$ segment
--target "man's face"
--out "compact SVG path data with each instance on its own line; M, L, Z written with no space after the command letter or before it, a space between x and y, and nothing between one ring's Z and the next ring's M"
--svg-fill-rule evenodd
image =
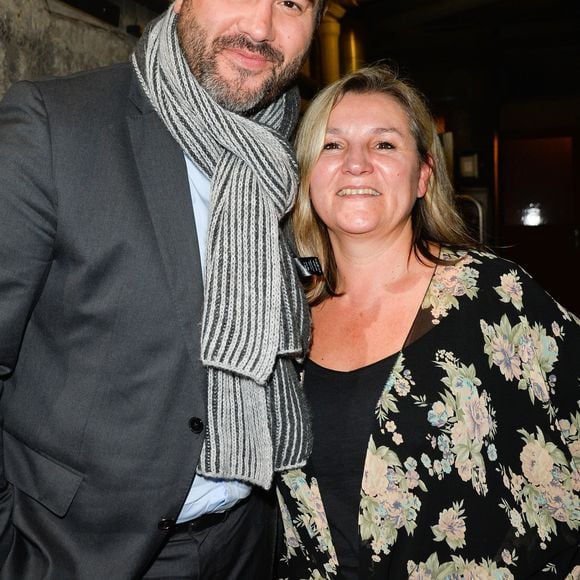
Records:
M273 101L295 77L300 69L310 46L316 21L316 3L323 0L175 0L174 11L179 14L177 29L182 49L192 72L200 83L221 106L233 111L243 113L262 107Z

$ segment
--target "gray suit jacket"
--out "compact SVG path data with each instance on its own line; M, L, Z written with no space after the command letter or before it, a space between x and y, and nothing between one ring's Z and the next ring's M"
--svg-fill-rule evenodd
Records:
M0 480L0 578L137 578L165 537L163 520L176 518L192 481L203 438L199 428L206 415L206 377L198 357L203 292L199 255L183 154L144 96L129 64L63 78L14 85L0 107L0 376L3 447Z

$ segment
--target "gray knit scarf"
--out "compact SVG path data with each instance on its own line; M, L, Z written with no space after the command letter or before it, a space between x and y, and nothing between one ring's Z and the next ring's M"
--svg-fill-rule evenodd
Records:
M295 364L304 354L309 332L308 312L287 242L280 232L279 223L292 205L297 187L297 170L295 158L287 139L296 121L299 99L294 89L249 119L221 108L195 80L182 54L176 30L177 17L171 8L147 28L133 55L133 63L144 90L156 111L176 141L211 179L211 202L206 260L206 276L201 344L201 358L208 375L208 416L204 443L198 469L203 475L242 480L269 488L273 472L303 465L311 449L311 434L308 414Z

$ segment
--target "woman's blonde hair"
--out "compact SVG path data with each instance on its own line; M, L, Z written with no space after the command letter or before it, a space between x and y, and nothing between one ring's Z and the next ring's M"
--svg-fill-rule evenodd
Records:
M463 248L477 245L469 236L454 203L453 189L447 173L443 152L432 116L422 94L407 82L399 78L394 70L385 64L375 64L350 73L326 87L315 97L301 121L295 141L301 181L296 204L292 213L292 221L298 252L301 256L318 256L324 272L324 277L314 277L307 290L308 301L314 305L337 293L338 273L327 229L316 213L311 203L309 193L311 173L323 148L327 124L331 111L347 93L380 93L395 99L407 113L410 131L416 142L419 162L428 164L432 171L425 196L417 199L412 212L413 240L413 250L417 256L433 263L443 262L430 250L430 243Z

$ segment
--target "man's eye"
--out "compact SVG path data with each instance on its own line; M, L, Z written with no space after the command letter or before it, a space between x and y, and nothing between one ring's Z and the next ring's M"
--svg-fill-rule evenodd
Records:
M382 149L384 150L393 149L395 148L393 144L389 142L383 141L381 142L380 142L376 145L377 149Z
M282 3L283 6L292 10L302 12L305 10L304 4L297 2L289 0L284 0Z

